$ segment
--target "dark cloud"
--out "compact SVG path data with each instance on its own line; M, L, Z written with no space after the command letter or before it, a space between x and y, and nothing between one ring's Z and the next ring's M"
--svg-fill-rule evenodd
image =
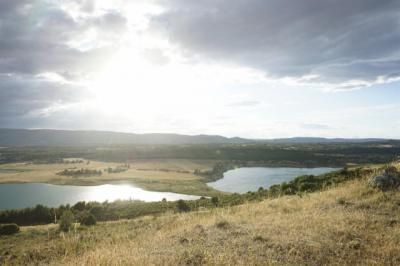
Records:
M88 14L95 9L95 3L89 0L85 1L41 1L19 0L1 0L0 5L0 127L15 126L21 123L28 127L31 120L38 119L55 106L61 106L83 100L88 96L86 90L78 85L77 81L95 71L99 65L109 60L115 50L114 43L118 42L122 32L126 30L126 20L119 12L112 10L103 10L101 15ZM77 18L72 16L62 8L60 4L72 4L76 4L85 15ZM97 38L79 48L79 42L85 39L85 34L89 31L97 31ZM42 73L55 73L66 80L54 80L38 75ZM99 42L107 44L100 47L95 46Z
M80 86L49 81L40 77L35 77L28 75L24 75L0 74L0 123L2 127L6 126L12 122L18 120L36 113L39 114L45 111L46 108L50 108L54 106L67 104L80 101L83 97L87 97L88 93L83 90Z
M107 40L116 41L120 32L125 29L126 20L120 13L113 11L106 12L100 16L81 19L75 19L58 6L45 1L39 2L25 1L3 0L0 7L0 73L27 73L34 74L42 72L76 72L89 71L108 59L114 47L90 47L82 50L71 45L71 42L78 42L83 39L86 32L93 29L100 33L100 41Z
M159 30L184 50L213 59L238 63L260 69L271 75L282 76L298 76L316 74L321 76L319 81L340 82L352 79L374 80L379 76L389 75L399 69L400 51L400 2L395 0L325 0L298 0L294 1L284 0L206 0L202 1L190 0L181 0L163 1L158 1L166 8L165 12L152 18L152 28Z
M125 31L125 26L127 22L126 18L121 15L120 12L116 11L110 11L105 14L101 16L94 19L92 24L105 32L114 33L112 34L119 33Z

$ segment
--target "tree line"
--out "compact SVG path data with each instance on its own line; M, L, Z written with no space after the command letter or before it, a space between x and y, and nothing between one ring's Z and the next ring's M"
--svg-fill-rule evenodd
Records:
M77 170L73 169L66 169L62 171L57 173L59 175L76 177L80 177L85 176L85 177L94 176L100 176L102 175L102 171L101 170L91 169L86 169L82 168Z

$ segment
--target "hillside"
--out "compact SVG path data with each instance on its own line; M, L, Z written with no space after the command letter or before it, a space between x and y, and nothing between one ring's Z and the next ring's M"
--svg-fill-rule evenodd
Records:
M272 143L287 144L319 144L340 143L361 143L380 142L385 141L385 139L379 138L330 138L310 137L295 137L291 138L283 138L268 140L264 140L264 141Z
M55 225L28 227L23 227L20 234L0 238L0 263L32 264L41 263L77 265L107 265L111 264L120 265L132 264L137 265L308 265L400 265L400 204L400 193L396 191L384 192L368 187L366 175L364 178L348 181L330 189L318 192L262 200L233 207L215 208L186 213L169 213L159 216L151 216L130 220L100 223L93 227L79 227L73 232L66 234L58 232Z
M141 145L148 144L152 145L165 144L171 145L194 144L235 144L258 143L293 144L322 143L354 143L383 142L388 140L382 139L347 139L341 138L331 139L323 138L301 137L277 139L247 139L236 137L231 138L215 135L192 135L170 134L157 133L143 134L126 133L106 131L84 131L62 130L36 129L37 130L19 129L0 129L0 146L10 147L17 146L70 146L74 147L100 145L133 144L137 144Z
M228 138L220 136L204 135L189 136L189 135L155 133L153 134L142 134L126 133L106 131L84 131L62 130L54 130L40 129L36 130L18 129L0 129L0 145L5 146L76 146L99 145L124 144L205 144L220 143L218 144L229 143L246 143L248 140L237 138Z

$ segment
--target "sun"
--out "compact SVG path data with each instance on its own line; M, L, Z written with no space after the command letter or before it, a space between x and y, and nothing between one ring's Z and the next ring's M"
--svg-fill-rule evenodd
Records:
M151 65L136 53L128 50L124 50L118 52L113 58L97 75L90 86L99 105L107 109L111 112L124 112L138 110L142 110L147 106L157 104L159 97L155 97L160 94L163 83L162 71L159 71L158 67Z

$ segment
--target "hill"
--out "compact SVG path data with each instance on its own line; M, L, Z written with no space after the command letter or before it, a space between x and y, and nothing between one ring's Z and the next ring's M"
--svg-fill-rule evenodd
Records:
M236 137L231 138L215 135L193 135L171 134L158 133L140 134L105 131L84 131L62 130L36 129L37 130L23 129L0 129L0 146L11 147L20 146L73 146L78 147L83 146L104 145L127 144L140 144L138 145L150 144L154 145L161 144L177 145L188 144L235 144L258 143L298 144L327 143L360 143L386 141L385 139L348 139L340 138L330 139L324 138L302 137L275 139L248 139Z
M79 146L102 145L125 144L184 144L213 144L236 143L244 143L249 142L249 140L238 138L228 138L220 136L208 135L196 135L192 136L188 135L156 133L144 134L125 133L105 131L83 131L61 130L56 130L40 129L36 130L18 129L0 129L0 146Z
M0 238L1 255L0 263L26 264L111 265L274 265L400 265L400 222L400 193L396 191L381 192L368 186L368 176L364 176L315 193L308 193L264 199L258 202L250 202L237 206L206 209L187 213L168 213L158 216L148 216L135 219L100 223L93 227L79 227L69 233L59 233L55 225L23 227L20 234Z
M292 144L315 144L322 143L320 144L329 143L363 143L376 142L389 141L388 139L376 138L328 138L308 137L295 137L291 138L281 138L277 139L267 140L266 141L271 143Z

